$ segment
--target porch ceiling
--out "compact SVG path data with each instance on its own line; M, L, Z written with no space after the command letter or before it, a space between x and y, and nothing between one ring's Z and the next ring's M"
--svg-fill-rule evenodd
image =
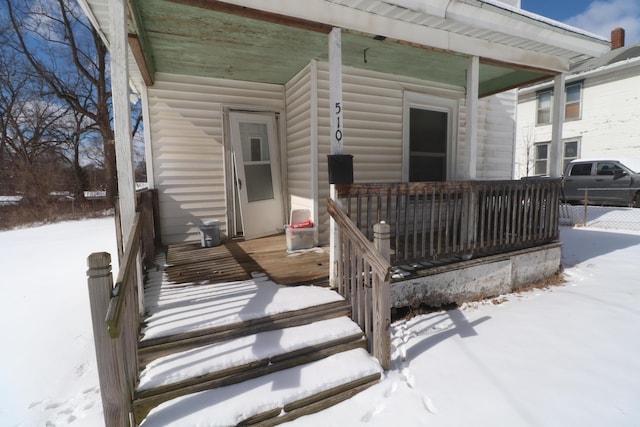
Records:
M137 27L132 32L138 33L147 57L147 63L152 70L163 72L277 84L284 84L313 59L328 60L328 38L321 25L311 29L305 29L246 16L185 5L165 0L147 0L136 3ZM467 56L386 39L379 40L373 35L344 30L342 38L342 59L344 65L381 72L412 77L460 87L466 86ZM551 73L481 60L479 94L483 96L547 77Z

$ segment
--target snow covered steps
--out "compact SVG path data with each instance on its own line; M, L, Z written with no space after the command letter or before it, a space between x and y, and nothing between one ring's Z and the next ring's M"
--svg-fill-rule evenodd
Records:
M349 317L351 310L349 302L329 288L313 286L280 286L260 271L253 272L250 280L221 283L175 283L162 271L156 270L149 273L145 287L145 315L138 347L138 360L141 371L132 403L136 424L151 425L273 425L321 410L347 398L378 381L382 370L377 361L366 353L367 341L362 331ZM155 264L167 266L161 258Z
M379 381L381 369L377 361L363 349L348 350L317 361L294 367L233 385L183 396L163 403L152 410L141 425L145 427L162 426L219 426L252 425L266 426L279 424L329 407L349 398Z
M142 367L155 358L217 342L277 329L307 324L315 321L350 315L351 310L349 302L343 300L312 306L290 311L285 311L273 314L267 314L261 317L254 317L236 322L179 331L169 335L164 335L141 340L139 344L138 357Z
M360 328L347 317L340 317L287 328L262 332L228 340L158 358L150 363L141 374L138 388L134 402L134 406L137 420L143 418L149 409L165 401L187 394L230 385L275 372L322 359L340 352L366 347L366 341Z

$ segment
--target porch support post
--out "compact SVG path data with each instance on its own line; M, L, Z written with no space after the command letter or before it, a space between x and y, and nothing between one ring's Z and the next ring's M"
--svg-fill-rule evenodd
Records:
M342 64L341 41L341 28L333 28L329 35L329 81L330 87L329 92L330 110L331 154L342 154L343 144L343 124L342 101ZM337 269L337 263L340 257L340 243L338 240L338 234L337 225L331 216L330 221L330 286L336 289L335 276ZM334 200L336 200L335 184L330 184L330 197Z
M478 105L479 81L479 56L473 56L469 58L467 72L466 103L466 144L468 148L468 152L467 167L465 171L465 178L468 180L475 180L477 175L476 168L477 151Z
M560 74L556 75L554 82L554 89L552 113L552 138L550 146L549 159L549 175L553 178L557 178L561 176L563 172L563 152L562 133L565 114L565 74Z
M471 56L468 61L467 73L466 102L466 144L468 148L468 158L465 173L465 179L471 181L476 180L477 174L478 110L479 84L479 56ZM479 198L475 191L468 191L470 192L463 199L463 217L461 233L463 239L465 250L469 252L464 256L470 256L470 248L474 247L475 239L475 220L478 208L477 205Z
M123 237L123 247L126 247L135 217L135 188L129 98L128 54L127 19L127 5L125 0L110 0L109 5L109 11L111 18L111 47L110 54L113 113L114 117L114 126L120 214Z

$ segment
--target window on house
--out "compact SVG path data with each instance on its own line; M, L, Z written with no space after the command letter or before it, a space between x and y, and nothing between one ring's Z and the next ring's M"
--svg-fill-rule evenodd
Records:
M548 175L548 153L549 143L542 143L540 144L536 144L534 148L535 149L534 168L534 175Z
M552 90L546 90L548 91L539 92L537 96L537 118L536 123L540 125L541 124L551 124L551 120Z
M539 143L534 146L534 175L548 175L549 167L549 153L550 145L549 141L544 143ZM577 159L579 157L578 150L579 146L578 141L572 140L574 141L563 141L563 171L566 170L567 165L573 160Z
M563 164L563 171L566 170L567 165L573 160L577 159L579 156L578 151L578 141L564 141Z
M565 87L566 93L565 116L565 120L575 120L580 118L581 114L581 104L582 82L574 84L568 85Z
M570 120L576 120L581 118L581 104L582 82L567 85L565 88L566 99L565 100L565 121ZM551 118L553 98L553 90L546 90L537 93L537 115L536 122L538 125L549 124L551 123Z
M414 108L410 108L409 147L409 182L446 181L447 147L447 136L448 116L446 112Z

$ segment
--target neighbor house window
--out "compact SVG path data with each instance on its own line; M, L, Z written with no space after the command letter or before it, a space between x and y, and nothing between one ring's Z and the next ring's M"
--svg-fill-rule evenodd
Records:
M549 167L549 155L550 145L549 141L544 143L539 143L534 146L534 175L548 175ZM579 158L579 145L577 140L563 141L563 172L570 161Z
M566 93L565 116L565 120L573 120L580 119L581 111L581 104L582 82L574 84L568 85L565 87Z
M565 88L566 99L565 100L565 121L570 120L576 120L581 118L581 104L582 82L567 85ZM539 125L550 124L551 120L553 97L553 91L551 89L543 91L537 93L537 112L536 123Z
M534 165L534 175L548 175L548 157L549 143L539 143L541 144L536 144L534 148L535 152Z
M579 148L578 141L575 140L571 141L564 141L563 162L563 171L566 170L567 165L573 160L577 159L579 156Z
M546 91L539 92L537 96L537 118L536 123L540 125L541 124L551 124L551 115L552 93L551 89Z

